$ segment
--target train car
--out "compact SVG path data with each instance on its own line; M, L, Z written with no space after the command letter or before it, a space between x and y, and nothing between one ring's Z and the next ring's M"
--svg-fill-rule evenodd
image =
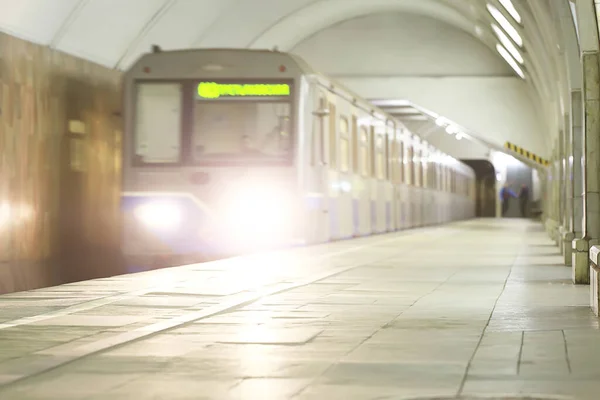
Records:
M229 49L200 49L163 52L159 50L144 55L126 72L124 80L123 217L123 253L132 271L158 265L186 263L239 254L262 249L314 244L449 222L474 216L474 173L469 167L444 154L406 129L402 123L315 70L295 55L272 51Z

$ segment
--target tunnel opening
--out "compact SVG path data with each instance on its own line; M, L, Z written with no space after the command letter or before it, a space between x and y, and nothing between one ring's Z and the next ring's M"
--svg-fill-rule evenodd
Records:
M496 202L497 198L496 193L496 169L490 161L483 159L463 159L460 161L472 167L476 175L476 217L485 218L494 218L496 215Z

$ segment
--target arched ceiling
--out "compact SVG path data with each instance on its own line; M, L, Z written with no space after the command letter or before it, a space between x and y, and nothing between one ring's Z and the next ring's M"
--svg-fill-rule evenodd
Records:
M0 0L0 31L78 56L112 68L125 69L141 54L148 51L153 43L167 50L204 47L278 48L283 51L290 50L307 38L334 24L363 15L386 12L397 12L417 14L437 20L469 34L490 48L499 57L496 47L498 39L491 26L494 20L486 6L491 3L507 20L511 21L524 42L521 51L526 81L539 102L541 117L548 125L547 130L554 134L562 120L557 109L561 107L561 69L556 67L557 43L560 34L557 29L558 12L553 8L564 1L549 2L544 0L512 0L522 20L516 24L512 13L502 6L505 0L242 0L62 0L58 1L38 0Z

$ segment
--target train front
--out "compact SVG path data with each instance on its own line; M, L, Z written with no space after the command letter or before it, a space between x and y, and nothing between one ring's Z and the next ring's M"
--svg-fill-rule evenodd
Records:
M184 65L199 65L188 52L188 60L174 59L171 66L164 59L169 53L152 55L135 67L126 84L126 125L124 153L124 181L122 204L124 220L123 249L130 270L143 270L152 267L183 264L296 244L300 242L297 182L294 154L296 144L294 79L288 76L264 79L244 76L245 67L224 71L223 75L239 77L223 79L214 67L191 79L188 71L177 71ZM231 53L225 53L231 66L235 58Z

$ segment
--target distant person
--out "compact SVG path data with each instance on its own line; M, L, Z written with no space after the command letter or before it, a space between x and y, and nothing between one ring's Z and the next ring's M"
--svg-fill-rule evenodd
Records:
M511 197L516 198L517 198L517 195L513 192L508 184L504 184L500 192L500 196L502 207L502 216L504 217L506 214L508 210L509 206L509 201Z
M527 217L528 206L529 202L529 189L526 185L522 185L522 186L519 193L519 199L521 214L523 217Z

